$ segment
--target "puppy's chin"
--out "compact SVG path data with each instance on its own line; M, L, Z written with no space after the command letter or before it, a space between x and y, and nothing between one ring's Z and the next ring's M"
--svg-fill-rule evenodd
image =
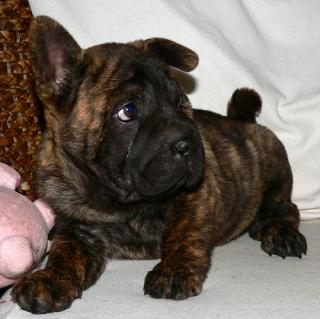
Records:
M126 191L121 191L117 194L116 195L116 199L120 202L126 204L142 202L155 202L159 201L160 202L170 198L174 196L175 194L179 192L179 186L177 186L175 190L171 190L167 191L153 195L144 195L139 193L135 190L130 192Z
M115 195L117 200L123 203L131 203L147 201L164 201L170 199L176 195L180 192L193 190L199 183L201 179L199 178L196 185L189 175L187 174L179 178L169 181L166 183L159 183L154 185L150 185L143 177L139 176L135 178L129 183L131 187L129 187L128 183L123 183L124 188L119 185L119 191Z

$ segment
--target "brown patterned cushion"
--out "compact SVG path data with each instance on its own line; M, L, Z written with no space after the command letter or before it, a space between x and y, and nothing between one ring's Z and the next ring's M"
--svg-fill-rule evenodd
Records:
M33 17L27 0L0 0L0 161L5 163L16 169L21 175L24 181L22 188L23 192L33 200L35 196L32 184L33 174L35 167L36 154L37 146L41 139L41 118L39 103L36 99L32 89L33 82L28 51L27 34L29 27Z

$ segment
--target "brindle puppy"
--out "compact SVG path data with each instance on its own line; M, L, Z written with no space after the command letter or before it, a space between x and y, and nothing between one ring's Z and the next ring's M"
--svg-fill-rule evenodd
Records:
M113 258L151 259L161 257L161 261L145 278L144 293L156 298L182 299L199 294L210 267L211 254L214 247L226 243L248 229L253 238L260 240L262 249L270 255L301 257L307 248L304 236L298 232L299 216L296 205L291 202L292 176L284 146L271 131L255 123L255 116L261 107L261 100L255 92L247 89L237 90L230 101L227 117L205 111L193 110L180 86L169 74L170 65L187 72L197 67L198 57L193 51L169 40L155 38L126 44L104 44L82 50L68 33L57 22L45 17L37 17L31 28L31 49L37 92L44 105L47 128L40 151L37 175L37 188L40 196L52 206L57 216L53 243L45 269L27 275L15 284L12 293L14 299L22 308L35 313L60 311L69 307L75 298L79 298L83 290L94 284L103 271L107 260Z

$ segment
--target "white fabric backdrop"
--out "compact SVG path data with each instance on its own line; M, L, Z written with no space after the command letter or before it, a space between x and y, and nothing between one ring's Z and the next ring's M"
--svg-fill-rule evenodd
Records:
M195 90L189 95L194 107L225 113L227 102L235 88L246 86L256 89L262 96L264 103L263 110L258 122L269 127L276 133L286 146L293 170L294 178L293 200L298 204L303 219L320 217L320 134L319 130L320 120L320 0L301 1L267 0L182 0L42 0L29 0L34 15L49 15L62 23L83 47L110 41L123 42L156 36L169 38L190 47L200 55L200 66L192 73L197 83Z

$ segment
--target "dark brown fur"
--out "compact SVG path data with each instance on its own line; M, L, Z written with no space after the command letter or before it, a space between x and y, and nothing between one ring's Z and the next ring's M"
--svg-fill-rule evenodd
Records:
M31 30L31 47L38 94L45 106L47 129L40 152L37 179L39 193L54 209L57 219L53 241L46 268L27 276L15 284L12 294L15 301L23 308L34 313L60 311L70 306L73 300L81 296L81 292L97 281L104 268L107 260L113 258L148 259L161 257L161 262L147 274L144 287L144 293L156 298L182 299L199 294L210 267L212 250L216 246L226 243L247 230L253 238L260 240L262 249L269 254L296 256L306 253L306 241L298 231L299 217L297 207L291 202L292 176L286 153L282 144L270 130L255 123L255 113L261 109L261 99L254 91L245 89L237 91L231 100L227 117L210 112L191 109L186 97L182 94L176 102L180 107L176 114L183 117L183 123L196 123L203 147L205 167L201 172L202 158L192 166L203 178L190 190L181 189L170 196L126 202L122 193L112 189L112 182L96 162L102 143L110 144L120 133L109 125L105 125L112 113L111 105L116 104L123 94L120 87L137 71L125 66L127 61L144 62L150 69L148 75L156 83L153 88L155 93L165 83L164 89L159 90L159 97L169 99L171 87L174 92L181 92L167 72L168 64L189 72L197 66L197 57L192 51L163 39L153 39L126 44L106 44L81 51L63 28L48 18L41 17L36 19ZM52 74L48 74L51 64L56 60L41 54L48 48L40 47L53 38L53 46L70 48L57 52L55 47L51 47L51 55L68 52L68 56L59 55L65 69L54 64ZM114 155L116 161L120 155L122 143L119 143ZM66 73L51 84L52 77L58 77L61 72ZM128 126L128 135L134 134L134 129ZM154 132L161 129L160 121L154 128ZM48 65L44 74L40 65Z

